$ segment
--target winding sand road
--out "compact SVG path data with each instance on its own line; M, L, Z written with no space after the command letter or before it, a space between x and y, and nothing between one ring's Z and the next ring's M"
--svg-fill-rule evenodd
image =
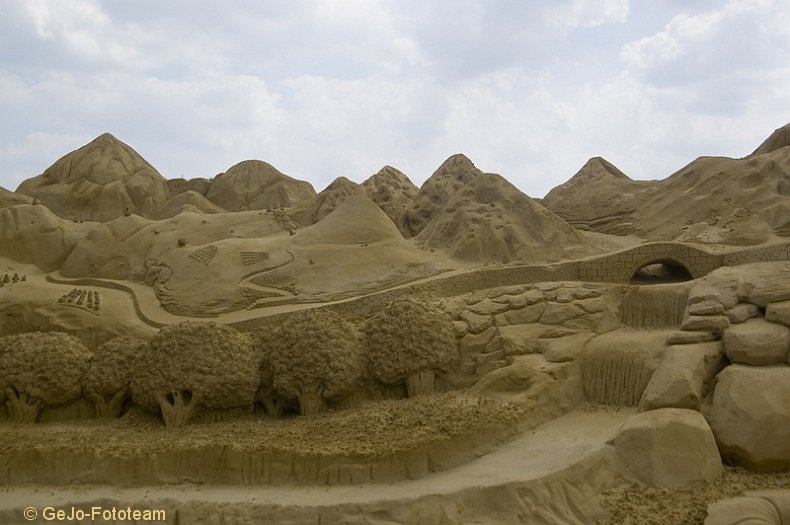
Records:
M368 484L320 487L290 486L251 487L188 485L122 488L104 486L64 487L25 486L0 488L0 523L47 523L39 516L46 506L69 509L73 506L88 509L92 506L127 508L167 509L167 524L202 523L332 524L337 523L379 524L474 523L589 524L600 511L596 496L618 479L617 461L612 448L606 444L615 434L620 425L634 410L609 410L602 411L574 411L525 433L494 451L458 467L418 479L386 484ZM24 521L21 514L26 507L34 507L40 513L37 521Z

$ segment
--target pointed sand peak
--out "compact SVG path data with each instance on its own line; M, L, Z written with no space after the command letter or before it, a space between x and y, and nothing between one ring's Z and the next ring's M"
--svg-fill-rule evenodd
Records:
M751 155L752 156L771 152L790 145L790 123L776 129Z

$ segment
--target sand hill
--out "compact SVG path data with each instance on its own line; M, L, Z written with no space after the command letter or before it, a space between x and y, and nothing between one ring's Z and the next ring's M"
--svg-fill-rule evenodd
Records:
M105 133L86 145L64 156L38 176L23 182L17 189L17 193L37 198L57 215L70 219L74 217L86 220L108 221L123 215L125 211L152 218L155 212L168 201L168 191L165 179L144 159L133 149L110 134Z
M753 156L760 155L762 154L771 152L790 145L790 122L784 126L777 129L750 155Z
M383 210L403 233L407 234L406 221L407 213L417 195L419 190L408 178L405 174L390 166L384 166L381 170L364 181L361 186L369 198Z
M655 187L654 182L632 180L615 166L601 157L593 157L569 180L560 186L554 188L542 199L542 203L552 211L578 229L596 231L609 234L624 235L634 233L634 212L639 208L639 196Z
M298 232L294 241L301 245L314 244L359 244L376 242L389 239L398 239L402 237L399 231L390 218L371 200L365 194L348 196L330 213L313 225Z
M167 186L170 193L173 196L190 191L198 193L205 196L211 185L212 181L205 178L201 178L187 179L182 178L178 179L171 179L167 180Z
M344 177L338 177L323 190L313 197L300 203L289 211L289 215L298 223L307 226L318 222L328 215L350 196L365 196L364 191L355 183Z
M0 187L0 208L3 208L20 204L29 204L33 202L32 198L21 194L9 191L2 187Z
M52 271L59 268L77 242L96 226L96 223L78 223L56 216L46 206L23 204L0 209L0 256L5 256L17 261L35 264L44 271Z
M226 211L210 201L202 194L193 190L189 190L178 194L173 197L162 207L155 214L155 219L165 219L186 211L196 213L220 213Z
M583 252L589 248L587 241L569 224L520 191L502 177L496 174L480 173L451 195L447 204L433 213L433 217L417 236L418 240L425 242L430 247L440 249L452 256L465 261L506 263L516 261L548 261Z
M776 131L751 155L742 159L722 157L700 157L664 180L648 182L631 181L606 172L586 169L592 160L573 179L551 191L544 200L544 204L574 225L605 233L634 234L649 240L679 240L695 242L748 245L771 241L778 235L790 236L790 148L783 146L787 131L786 126Z
M405 225L409 235L414 236L420 233L431 220L437 215L447 202L450 197L476 177L482 173L464 154L455 154L447 159L423 184L406 214Z
M223 209L230 211L251 210L288 207L310 198L315 195L315 191L309 183L288 177L266 162L255 160L246 160L231 167L226 172L215 177L206 193L207 199Z

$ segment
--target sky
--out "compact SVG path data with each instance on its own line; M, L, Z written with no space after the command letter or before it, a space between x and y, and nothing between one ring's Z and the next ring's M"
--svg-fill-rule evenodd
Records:
M25 179L38 175L60 157L107 131L134 148L167 178L212 177L244 159L263 159L292 177L310 181L319 191L340 175L360 183L386 164L400 169L419 186L451 154L465 153L482 171L500 173L528 195L540 197L575 174L589 158L601 155L634 179L663 179L700 155L747 156L775 129L790 122L790 0L472 0L434 1L340 0L269 1L145 0L0 0L0 186L13 190Z

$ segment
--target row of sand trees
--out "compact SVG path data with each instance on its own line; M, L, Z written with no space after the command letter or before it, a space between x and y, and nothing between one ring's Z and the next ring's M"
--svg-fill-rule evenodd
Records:
M159 414L167 428L185 426L200 409L227 410L252 406L258 400L270 416L280 416L286 404L297 404L300 415L312 415L323 411L329 402L355 395L363 384L372 382L390 386L404 384L409 397L432 391L436 374L450 371L458 362L458 351L451 318L432 301L414 298L400 298L357 326L326 309L313 309L287 316L281 323L248 334L211 322L185 321L161 329L150 341L122 338L111 339L92 352L75 337L59 332L17 334L0 338L0 399L8 408L8 421L18 423L35 423L42 408L64 405L85 396L94 404L97 417L117 417L130 402L144 410Z

